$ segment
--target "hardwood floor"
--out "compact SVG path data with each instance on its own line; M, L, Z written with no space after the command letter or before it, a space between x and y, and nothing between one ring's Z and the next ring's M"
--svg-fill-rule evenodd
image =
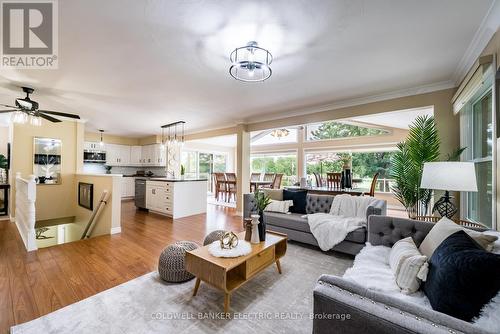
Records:
M178 240L192 240L202 244L205 235L214 230L219 229L242 231L241 217L235 216L235 209L208 205L206 214L174 220L163 216L137 211L132 201L122 202L122 233L111 236L103 236L42 249L27 253L14 224L6 220L0 222L0 333L7 333L12 325L22 323L36 318L152 271L156 270L159 255L165 246Z

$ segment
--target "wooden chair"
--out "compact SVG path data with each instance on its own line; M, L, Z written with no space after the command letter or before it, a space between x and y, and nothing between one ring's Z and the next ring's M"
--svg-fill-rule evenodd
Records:
M261 175L261 173L251 173L250 180L250 191L253 192L255 191L255 185L251 183L253 182L251 181L260 181Z
M227 189L226 187L227 195L227 202L229 202L231 198L231 194L233 196L234 200L235 201L236 201L237 187L236 182L237 178L235 173L225 173L226 179L228 181L233 181L233 183L227 183Z
M275 174L273 173L265 173L263 179L263 181L273 181L275 176Z
M222 194L223 200L227 197L227 190L226 183L224 182L226 178L224 173L213 173L214 178L215 190L215 199L218 201L221 194Z
M341 189L341 173L327 173L327 186L328 188Z
M317 174L319 173L314 172L313 174L314 174L316 181L316 182L317 187L323 187L323 183L322 180L321 175Z
M377 182L379 175L379 173L376 173L373 178L371 184L370 190L368 194L369 196L374 197L375 190Z
M277 174L276 174L272 185L271 188L274 189L280 189L282 180L284 174L283 173L279 173Z

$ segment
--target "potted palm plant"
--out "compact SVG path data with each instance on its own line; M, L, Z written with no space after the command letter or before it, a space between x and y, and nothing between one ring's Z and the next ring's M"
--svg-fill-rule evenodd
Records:
M260 223L258 225L259 237L260 241L265 241L266 233L266 225L263 218L263 213L266 207L270 204L271 200L269 196L265 194L262 190L258 189L256 189L254 193L254 198L257 209L260 217L259 218Z

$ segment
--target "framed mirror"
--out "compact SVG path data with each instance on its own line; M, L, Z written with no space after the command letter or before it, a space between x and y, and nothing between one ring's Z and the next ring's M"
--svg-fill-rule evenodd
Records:
M60 139L44 138L34 137L33 174L36 176L37 184L61 184L62 143Z

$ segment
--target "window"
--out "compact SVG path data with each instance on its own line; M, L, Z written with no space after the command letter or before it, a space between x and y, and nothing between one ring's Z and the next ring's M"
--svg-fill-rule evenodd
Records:
M297 157L296 153L268 153L264 154L251 154L251 173L284 173L281 186L290 186L297 182Z
M197 152L193 151L183 151L181 157L181 163L185 168L185 177L188 178L196 178L197 176Z
M186 171L185 174L187 178L204 178L208 179L208 187L209 191L213 191L213 186L212 173L217 172L227 172L227 154L206 152L188 151L183 151L181 155L181 162L185 167Z
M485 80L484 87L477 92L464 106L460 111L461 123L461 145L467 147L462 157L463 160L474 162L476 169L476 176L478 192L467 192L462 198L462 215L467 219L479 222L492 228L494 218L493 211L493 202L495 198L493 180L493 119L492 80Z
M347 122L335 121L329 121L321 123L306 125L306 139L309 141L336 139L341 139L354 137L384 135L390 133L386 130L369 127L365 127Z
M308 181L313 185L315 185L314 173L321 175L323 179L326 179L326 173L331 172L341 172L345 161L352 160L352 167L353 179L357 179L356 186L358 188L369 189L374 175L379 172L378 184L377 182L376 191L383 192L390 192L391 183L390 174L391 160L393 155L393 151L369 152L356 152L352 153L344 152L331 152L323 151L321 152L310 152L305 154L306 164L306 172L308 177Z
M252 132L251 135L251 146L266 145L270 145L288 143L297 143L297 128L283 128L281 129L277 129L260 131Z

